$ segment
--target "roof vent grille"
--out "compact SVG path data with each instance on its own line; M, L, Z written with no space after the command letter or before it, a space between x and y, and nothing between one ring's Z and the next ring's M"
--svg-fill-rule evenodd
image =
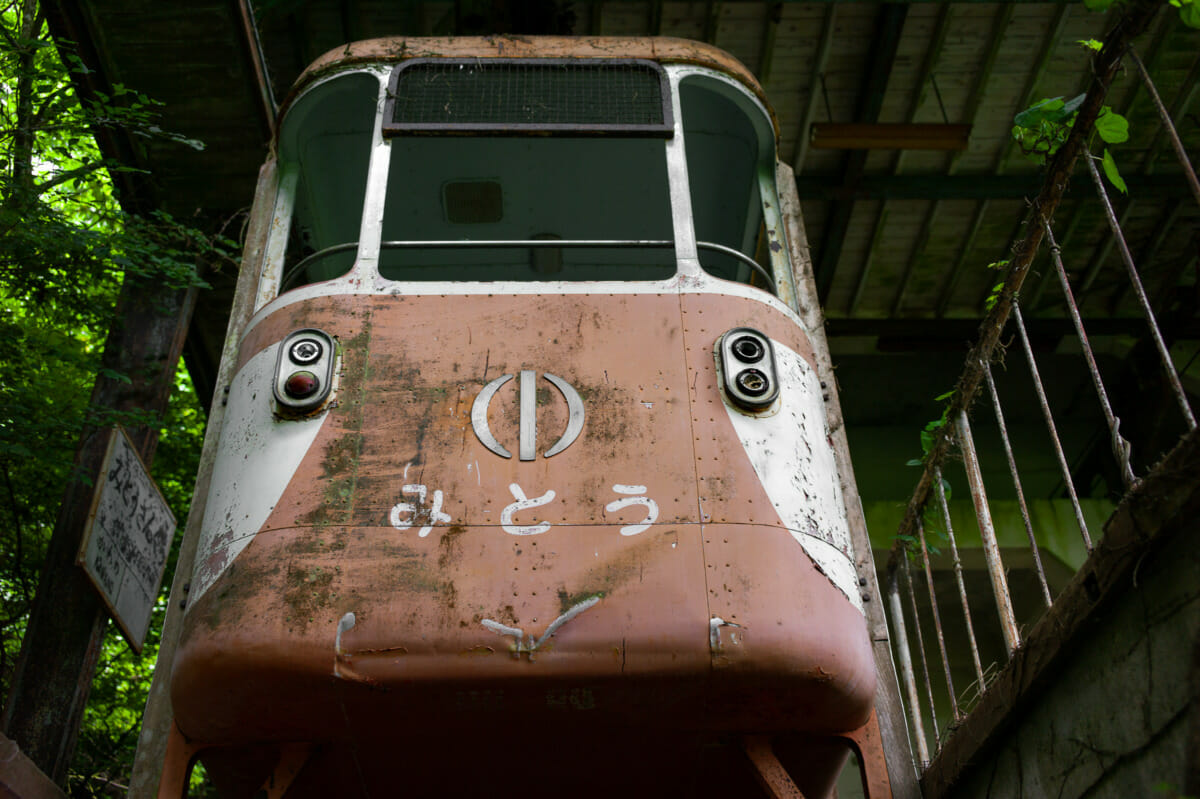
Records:
M651 61L596 59L475 59L471 60L415 59L400 64L392 75L383 131L388 135L454 133L521 134L671 136L672 126L665 72Z

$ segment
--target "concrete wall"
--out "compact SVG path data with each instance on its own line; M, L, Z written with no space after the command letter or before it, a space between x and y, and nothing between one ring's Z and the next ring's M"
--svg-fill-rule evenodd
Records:
M1161 546L1143 556L1122 589L1095 613L1054 670L1048 687L1023 701L993 745L972 759L972 765L948 795L965 799L979 797L1090 797L1178 797L1183 791L1187 766L1187 747L1192 725L1192 662L1200 625L1200 522L1163 541Z

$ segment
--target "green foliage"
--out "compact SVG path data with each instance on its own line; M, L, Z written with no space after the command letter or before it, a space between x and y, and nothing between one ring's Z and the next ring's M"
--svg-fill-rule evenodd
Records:
M1024 154L1042 165L1057 152L1069 135L1085 96L1081 94L1067 101L1061 97L1044 99L1016 115L1012 135ZM1107 105L1102 107L1094 126L1095 133L1105 144L1119 144L1129 139L1129 124L1127 119ZM1103 159L1104 172L1112 184L1122 192L1127 191L1111 153L1105 148ZM1100 44L1094 40L1080 42L1089 48ZM996 301L989 297L988 310Z
M1044 99L1016 115L1012 135L1025 154L1039 164L1044 164L1048 158L1052 157L1067 139L1078 109L1082 104L1085 95L1080 95L1067 101L1060 97Z
M1200 28L1200 0L1168 0L1169 4L1179 10L1180 18L1185 25L1192 28ZM1085 5L1090 11L1105 12L1120 0L1084 0ZM1093 39L1079 41L1079 43L1098 51L1100 43Z
M948 424L952 398L958 389L953 388L933 398L935 402L943 403L942 411L939 417L928 422L920 432L921 458L911 459L905 463L909 466L924 466L931 454L940 431ZM948 540L941 523L939 507L936 498L927 502L922 512L922 523L926 533L926 546L929 552L936 555L941 552L934 542L944 542ZM904 534L894 537L899 541L903 542L910 558L915 558L919 547L919 539L913 535ZM950 501L952 491L950 482L942 478L941 489L944 493L946 502ZM988 264L989 268L1001 268L1008 264L1007 260L996 263Z
M1125 183L1118 170L1114 160L1109 150L1105 147L1102 160L1102 166L1105 175L1115 188L1127 195L1127 188Z
M1002 281L993 285L985 302L985 307L986 311L990 312L999 300L1006 282ZM1007 268L1010 262L1008 258L987 264L987 269L1002 270Z
M927 423L923 429L920 437L924 461L929 456L935 443L938 432L947 424L950 408L949 400L955 393L956 389L952 389L935 397L933 401L943 403L943 409L940 417Z
M1129 139L1129 127L1127 119L1114 111L1108 106L1103 106L1101 111L1095 123L1095 131L1105 143L1112 144L1123 143Z
M1200 28L1200 3L1195 0L1169 0L1169 4L1179 10L1181 21L1189 27ZM1121 0L1084 0L1085 5L1090 11L1104 12ZM1099 46L1093 49L1100 50ZM1087 40L1090 42L1095 40Z
M164 420L88 407L96 374L128 382L131 377L101 369L100 359L122 280L128 275L150 279L168 289L202 284L194 269L198 255L219 256L229 245L162 214L141 218L125 213L114 199L110 173L124 169L104 159L93 138L94 129L119 127L136 135L169 140L187 148L199 145L185 136L165 132L156 123L157 103L133 89L119 85L109 94L80 105L70 85L69 70L83 67L67 46L50 41L34 0L0 4L0 133L0 696L5 698L65 484L72 475L75 450L85 423L154 423L162 432L152 472L181 523L186 518L205 419L183 371ZM72 796L111 795L111 784L126 785L166 601L162 598L143 655L135 655L110 623L70 775Z
M1183 23L1189 27L1200 29L1200 3L1196 0L1169 0L1169 4L1179 9L1180 17Z

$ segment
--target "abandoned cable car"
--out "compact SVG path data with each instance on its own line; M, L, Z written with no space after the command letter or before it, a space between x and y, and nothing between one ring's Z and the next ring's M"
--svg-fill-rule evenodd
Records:
M284 797L473 793L483 789L540 795L611 793L617 776L628 794L738 795L749 772L741 747L747 736L765 736L806 796L827 796L846 754L828 741L854 736L871 723L876 676L812 346L796 311L792 260L776 188L776 129L760 87L744 67L716 48L676 39L459 39L372 40L337 49L306 70L286 103L254 214L269 217L255 314L240 336L171 686L175 724L224 796L251 796L265 784ZM864 777L873 798L886 792L887 774Z

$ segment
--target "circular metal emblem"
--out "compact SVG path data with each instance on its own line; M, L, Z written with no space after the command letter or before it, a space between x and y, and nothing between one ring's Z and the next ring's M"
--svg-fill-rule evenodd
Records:
M521 370L519 383L520 399L519 456L520 461L531 461L536 459L536 373L531 370ZM487 417L489 407L497 391L515 376L511 374L505 374L489 382L480 392L473 403L471 415L473 429L480 442L491 451L505 458L512 458L511 452L498 442L489 427ZM567 402L569 415L566 429L557 442L543 453L543 457L549 458L563 451L577 439L582 430L585 417L584 405L579 394L568 382L550 373L543 373L544 378L557 388Z

